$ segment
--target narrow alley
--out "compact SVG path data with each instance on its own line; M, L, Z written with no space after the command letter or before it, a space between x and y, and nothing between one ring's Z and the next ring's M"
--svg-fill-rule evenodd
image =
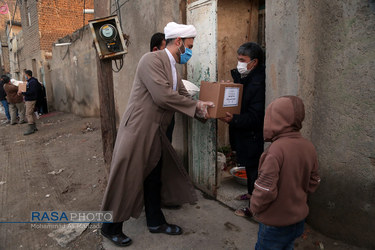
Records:
M0 112L0 160L0 198L1 202L0 217L0 249L108 249L117 249L107 239L103 239L98 232L99 224L91 224L77 235L72 234L67 237L54 233L64 225L59 224L5 223L3 222L30 222L31 211L95 211L99 210L105 186L106 178L102 155L100 125L99 118L82 118L69 113L54 112L41 117L38 121L39 132L29 136L23 136L24 125L7 125L5 115ZM128 249L252 249L257 239L258 224L254 221L235 216L232 210L198 191L199 197L198 203L193 205L185 205L179 210L163 210L171 223L178 223L185 229L182 236L155 235L147 231L144 212L138 220L132 219L125 224L124 231L133 238L134 243ZM357 250L361 249L328 238L316 232L307 226L304 235L296 241L296 249L312 250L317 249L349 250Z

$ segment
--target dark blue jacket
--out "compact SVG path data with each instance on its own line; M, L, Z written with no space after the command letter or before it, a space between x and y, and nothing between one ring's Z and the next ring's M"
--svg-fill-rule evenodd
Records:
M41 86L37 79L33 77L31 77L31 78L27 80L26 90L27 91L22 93L25 97L25 101L36 101L38 98L40 94L41 88Z
M265 109L265 66L260 65L249 73L249 75L241 79L241 76L237 69L233 69L231 72L234 82L237 83L243 84L243 93L241 105L241 113L233 115L233 119L229 124L229 129L230 141L232 149L236 151L238 164L257 167L259 160L264 148L263 135L263 128Z
M2 80L0 80L0 101L6 100L6 93L3 87L4 84Z

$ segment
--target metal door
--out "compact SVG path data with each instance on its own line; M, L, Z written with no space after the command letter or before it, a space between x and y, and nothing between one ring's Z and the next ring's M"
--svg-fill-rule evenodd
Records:
M187 74L188 80L200 86L201 81L217 81L217 23L217 0L201 0L193 1L188 1L187 10L187 24L191 24L195 26L197 30L197 36L194 41L193 56L187 66ZM205 124L193 119L189 119L189 173L196 186L205 192L216 197L216 147L217 143L216 132L217 125L215 119L208 120Z

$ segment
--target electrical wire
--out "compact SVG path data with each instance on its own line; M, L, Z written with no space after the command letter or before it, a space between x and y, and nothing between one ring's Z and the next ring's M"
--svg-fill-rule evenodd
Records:
M113 13L117 12L117 16L118 16L121 29L122 31L122 24L121 7L125 5L124 4L128 2L130 0L127 0L120 5L119 0L115 0L115 3L117 7L111 14L115 14ZM115 65L116 69L113 69L113 67L112 67L112 71L116 73L120 72L124 65L124 55L121 55L123 56L119 59L115 59ZM124 34L120 34L118 35L122 35Z
M119 2L119 0L115 0L117 5L117 15L118 15L121 28L122 30L122 23L121 12Z
M122 58L114 60L115 61L116 71L112 66L112 71L116 73L120 72L120 71L123 67L124 63L123 59L124 61L124 56L122 56ZM117 60L118 61L119 59L119 66L118 64Z
M120 8L126 4L126 3L130 1L131 0L125 0L121 5L117 5L117 8L110 14L112 15L116 12L120 10ZM116 0L117 2L119 1L117 0Z

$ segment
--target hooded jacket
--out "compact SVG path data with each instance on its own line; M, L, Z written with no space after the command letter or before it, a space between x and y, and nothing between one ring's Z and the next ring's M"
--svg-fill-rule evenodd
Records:
M318 163L316 150L311 142L301 136L300 131L305 114L302 100L295 96L286 96L275 100L267 107L264 122L264 139L272 143L261 156L258 172L258 178L255 183L250 205L251 211L257 220L269 226L286 226L294 224L301 221L307 217L309 210L307 203L308 194L314 192L318 187L320 180L318 173Z

